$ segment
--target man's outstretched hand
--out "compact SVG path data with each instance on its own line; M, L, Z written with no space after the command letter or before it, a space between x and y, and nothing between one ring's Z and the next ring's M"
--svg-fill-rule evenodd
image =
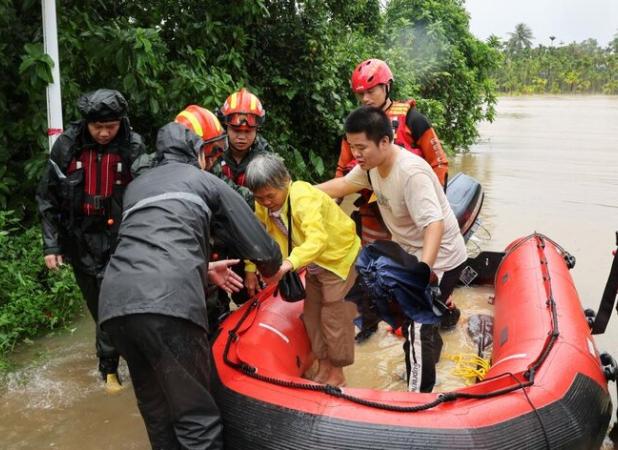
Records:
M208 280L228 293L239 292L243 287L243 279L237 274L230 269L230 267L240 262L240 259L228 259L209 262L208 271Z

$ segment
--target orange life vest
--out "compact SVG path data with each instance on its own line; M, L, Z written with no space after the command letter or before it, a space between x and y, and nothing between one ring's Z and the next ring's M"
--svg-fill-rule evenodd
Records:
M358 212L360 217L360 234L362 246L365 246L377 240L391 240L391 235L390 233L384 224L376 203L373 202L362 204L359 208Z
M448 171L448 160L440 142L433 128L429 128L420 136L415 141L411 131L406 122L407 116L410 109L415 107L416 103L414 99L404 101L394 101L386 112L391 121L394 132L394 143L420 156L428 162L438 177L440 182L444 187Z

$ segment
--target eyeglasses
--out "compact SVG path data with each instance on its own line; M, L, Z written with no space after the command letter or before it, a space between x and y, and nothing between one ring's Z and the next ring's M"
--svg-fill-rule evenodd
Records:
M227 117L227 125L238 127L245 126L253 128L259 126L259 119L257 115L251 114L235 113Z

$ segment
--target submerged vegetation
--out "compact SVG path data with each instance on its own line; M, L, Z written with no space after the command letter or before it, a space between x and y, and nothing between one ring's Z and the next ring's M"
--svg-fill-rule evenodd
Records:
M75 285L71 269L65 268L57 273L49 273L42 262L42 245L39 229L34 227L23 228L13 212L0 211L0 285L0 371L6 367L6 361L3 356L14 348L18 342L34 337L42 330L52 330L63 326L81 309L83 301Z

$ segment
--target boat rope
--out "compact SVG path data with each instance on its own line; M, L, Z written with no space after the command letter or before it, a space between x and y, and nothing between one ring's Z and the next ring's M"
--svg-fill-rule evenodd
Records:
M550 311L552 323L552 327L540 353L524 374L526 381L520 381L515 374L508 372L484 379L484 383L506 377L512 378L514 382L511 386L484 393L472 393L457 391L446 392L437 394L434 400L426 403L412 406L403 406L371 401L347 393L341 388L336 386L312 383L301 383L263 375L259 373L257 368L242 361L238 362L233 361L228 357L232 343L237 342L240 338L238 331L251 312L261 304L257 297L246 308L241 317L232 329L228 331L228 335L223 354L225 364L252 378L279 386L324 393L334 397L344 399L357 404L374 408L397 412L418 412L433 408L443 403L451 402L460 399L485 399L504 395L518 390L522 390L530 406L537 416L545 438L547 448L551 448L541 417L529 398L526 389L534 384L535 375L549 354L559 336L556 304L553 298L547 260L544 254L545 240L549 241L562 251L561 247L541 234L535 233L521 240L527 241L531 238L535 238L542 257L541 264L543 268L543 278L548 297L546 303ZM521 241L509 250L512 251L523 243Z
M545 240L549 241L561 252L567 267L572 268L574 264L574 258L560 246L550 239L543 235L535 233L534 236L537 241L537 247L539 251L541 269L543 273L543 279L547 296L546 305L550 310L552 323L551 329L541 352L535 360L529 367L524 376L533 383L535 374L538 369L546 359L556 342L560 334L559 330L557 308L553 293L549 264L545 251ZM548 435L541 416L537 409L531 402L525 389L523 389L524 394L534 413L540 425L547 448L551 449Z
M397 412L418 412L433 408L440 404L460 399L484 399L506 394L533 385L531 381L521 383L512 373L502 374L485 380L491 380L508 376L515 379L517 383L512 386L482 394L474 394L454 391L439 394L433 401L413 406L403 406L371 401L345 393L340 387L313 383L301 383L263 375L254 367L244 362L235 362L229 359L229 353L232 343L238 341L239 337L237 332L252 310L258 307L260 301L254 300L246 309L238 322L233 329L229 331L223 354L224 362L229 366L252 378L272 384L285 387L325 393L334 397L344 399L365 406Z
M550 309L552 324L545 343L541 352L529 367L524 376L533 382L535 373L545 360L549 354L557 340L560 334L558 324L558 318L556 304L553 295L551 277L549 271L549 264L545 252L545 240L549 240L552 244L556 246L555 242L551 241L543 235L535 233L534 236L537 240L537 247L539 250L541 260L540 261L541 267L543 274L543 279L547 294L546 306Z

